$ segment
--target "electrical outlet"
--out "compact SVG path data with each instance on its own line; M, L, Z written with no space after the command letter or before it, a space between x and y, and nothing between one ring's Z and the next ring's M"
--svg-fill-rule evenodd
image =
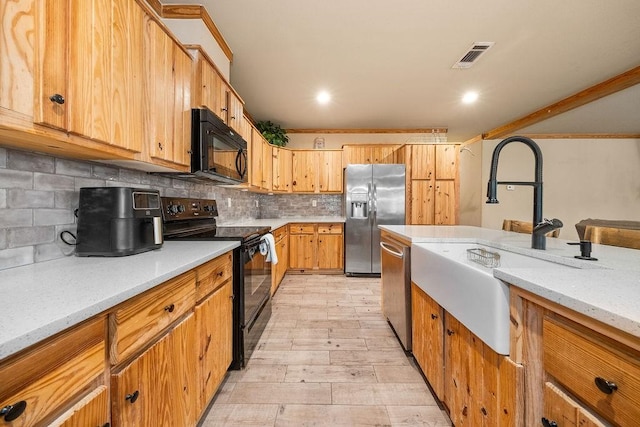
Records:
M506 190L510 191L514 191L515 190L515 186L513 185L507 185L506 188Z
M232 204L231 199L232 198L227 198L227 204L229 208L230 208Z
M255 200L255 205L257 209L259 206L259 200Z
M314 198L314 200L312 200L312 207L317 207L317 202Z

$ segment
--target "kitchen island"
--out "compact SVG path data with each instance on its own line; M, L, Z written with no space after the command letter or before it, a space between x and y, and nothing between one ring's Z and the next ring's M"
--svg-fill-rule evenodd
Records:
M430 296L428 289L444 285L433 281L427 268L412 268L412 291L414 356L436 394L443 402L455 424L520 425L561 425L632 425L639 419L640 379L640 251L594 244L592 254L598 261L574 259L579 252L576 246L569 246L566 239L547 238L547 250L530 249L530 235L464 226L384 226L382 231L410 243L417 253L449 247L486 246L489 250L506 251L544 260L547 264L538 268L497 267L493 269L484 268L506 284L507 321L510 332L507 354L498 354L473 333L474 325L467 325L439 304L439 291ZM461 269L469 268L465 261L459 260Z

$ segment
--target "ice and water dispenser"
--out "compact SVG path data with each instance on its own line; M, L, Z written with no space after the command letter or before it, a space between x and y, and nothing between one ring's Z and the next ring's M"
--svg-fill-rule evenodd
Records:
M350 218L368 218L368 194L365 192L354 192L356 191L350 193L350 201L351 199L350 208Z

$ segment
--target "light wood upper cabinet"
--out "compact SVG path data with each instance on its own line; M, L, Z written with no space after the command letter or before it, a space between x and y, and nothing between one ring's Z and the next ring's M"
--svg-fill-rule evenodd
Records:
M263 160L262 152L263 138L261 133L254 127L252 127L252 137L249 146L249 163L250 163L248 171L249 174L248 179L249 184L253 187L262 188L263 178Z
M320 192L343 192L343 179L342 156L342 150L323 150L318 153L319 159L319 181L318 188Z
M292 154L292 188L294 192L307 192L311 193L316 192L317 182L317 175L319 159L317 152L310 150L295 150Z
M398 163L396 152L402 146L397 144L347 144L342 147L343 151L343 168L350 164L391 164Z
M310 193L318 193L323 192L338 193L342 192L342 150L292 150L292 186L293 192Z
M149 153L153 162L170 167L174 165L186 167L190 165L191 130L190 103L190 85L192 65L190 56L179 47L155 21L146 16L145 35L146 56L149 62L149 66L154 72L147 75L145 79L148 104L146 118L149 146Z
M273 146L267 142L263 137L262 140L262 163L263 167L262 174L262 188L268 191L272 191L273 179Z
M415 145L411 146L411 179L431 180L435 178L435 169L436 165L435 160L436 159L435 154L436 150L434 145L422 144L420 145Z
M436 172L436 179L441 180L450 179L448 180L453 180L457 178L457 168L458 150L456 145L449 145L439 144L435 146L435 156L436 164L435 168Z
M422 225L452 225L457 223L458 212L457 183L457 156L458 150L457 145L436 144L415 144L417 145L405 146L411 150L406 157L408 178L407 187L410 202L407 207L410 214L411 224Z
M290 150L274 146L272 147L273 153L273 159L272 163L273 169L273 192L291 192L292 172L292 151Z

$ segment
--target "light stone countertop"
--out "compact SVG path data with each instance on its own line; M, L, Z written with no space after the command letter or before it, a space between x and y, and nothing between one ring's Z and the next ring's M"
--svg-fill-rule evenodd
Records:
M273 230L288 224L291 223L345 223L345 217L337 216L312 216L310 217L288 217L259 219L248 219L218 223L218 227L233 226L269 226Z
M69 257L0 271L0 281L2 292L2 310L0 316L0 360L87 319L231 250L240 244L236 241L166 241L161 249L123 257Z
M579 247L567 245L570 241L557 238L546 238L547 250L531 249L531 235L467 226L380 226L380 228L416 244L431 242L475 243L575 267L571 269L496 268L493 273L495 277L548 300L559 304L640 338L640 250L593 244L592 256L598 258L598 261L587 261L575 259L573 255L579 255Z

